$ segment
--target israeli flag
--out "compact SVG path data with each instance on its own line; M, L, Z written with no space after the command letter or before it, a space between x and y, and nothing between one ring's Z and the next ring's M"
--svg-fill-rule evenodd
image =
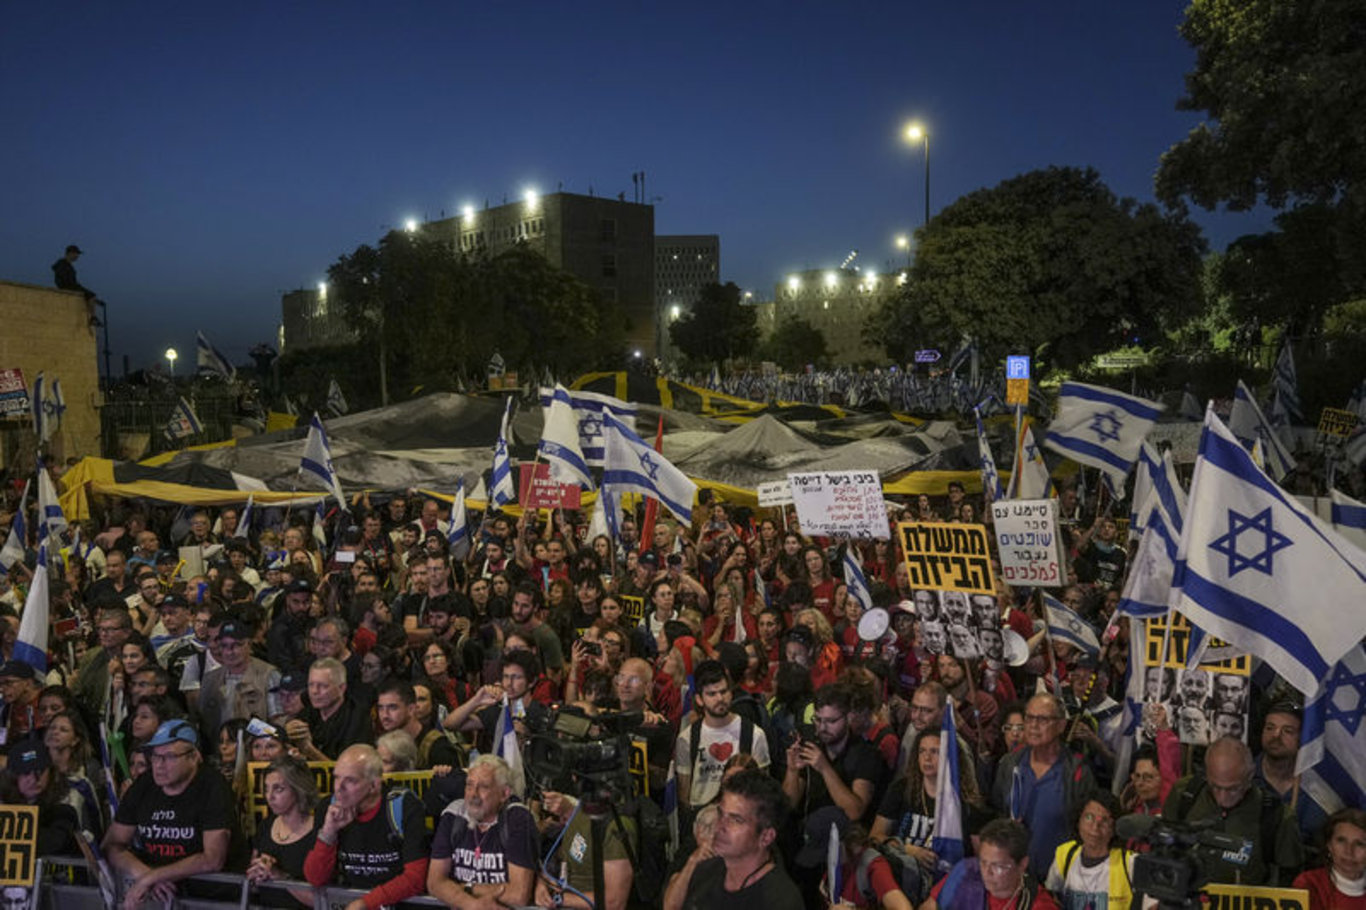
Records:
M39 544L52 543L54 552L60 548L60 535L67 530L68 523L65 517L51 477L46 468L43 459L39 458L37 463L38 497Z
M6 575L15 563L23 561L26 557L28 532L26 514L31 482L26 482L25 487L18 510L14 514L6 541L0 551L0 576Z
M586 464L591 467L601 467L604 459L604 439L602 425L602 414L606 410L634 430L637 407L634 403L624 402L612 396L593 392L566 390L578 426L580 447ZM554 396L554 390L550 388L540 388L540 400L542 407L549 407Z
M1202 420L1203 412L1199 402L1189 389L1183 391L1179 412L1180 416L1188 420L1197 421Z
M216 375L230 381L235 379L235 369L223 354L211 345L202 332L198 330L196 342L196 359L198 372Z
M1274 367L1274 387L1289 423L1300 424L1304 423L1304 418L1290 339L1288 335L1284 339Z
M624 492L634 492L657 499L680 521L687 523L692 521L692 507L697 491L696 484L644 441L632 430L609 413L604 413L604 426L606 443L603 478L603 491L611 490L615 509L619 509L619 495Z
M544 426L539 448L539 457L549 465L551 477L561 483L574 483L592 490L594 485L579 443L579 430L568 392L563 386L556 384L549 405L545 410Z
M502 709L497 721L493 737L494 753L506 761L511 773L511 785L515 794L519 797L525 796L525 772L520 747L514 725L508 698L504 695L502 703Z
M1057 415L1050 425L1043 445L1079 463L1099 469L1111 480L1112 489L1119 490L1138 456L1143 441L1163 410L1162 404L1106 388L1074 382L1064 382L1061 388Z
M254 499L250 494L247 502L239 517L238 523L233 536L237 538L241 538L246 539L249 535L250 525L253 518L254 503Z
M327 406L332 416L337 417L344 415L349 412L349 406L340 386L333 377L330 381L327 399Z
M1260 442L1267 472L1278 481L1293 469L1296 463L1275 429L1262 412L1249 389L1239 379L1236 389L1227 429L1249 450L1256 442Z
M317 544L320 551L325 551L327 547L326 523L326 499L322 498L317 503L311 529L311 535Z
M49 415L54 431L59 429L67 407L61 385L60 378L53 378L50 388L51 392L49 402L50 408Z
M1181 528L1170 528L1160 513L1154 513L1144 529L1130 567L1117 608L1118 612L1131 616L1145 618L1165 615L1168 611L1168 603Z
M1366 655L1366 645L1356 644L1332 668L1321 688L1306 705L1295 772L1299 777L1301 793L1314 801L1328 815L1346 807L1366 806Z
M514 399L510 395L506 401L505 409L498 438L495 447L492 468L492 491L491 500L494 507L499 508L514 500L516 495L508 449L508 441L510 437L510 418Z
M842 562L843 573L846 584L848 597L859 602L865 611L872 607L872 599L868 583L862 569L854 545L850 543L845 546Z
M55 409L49 384L43 371L39 371L30 390L31 400L30 404L33 417L35 434L39 440L40 444L48 442L57 429L56 422L53 418Z
M13 657L37 669L45 674L48 668L47 654L48 648L50 602L49 597L48 553L46 540L40 543L36 568L23 611L17 638L13 648Z
M322 484L336 499L341 509L345 511L347 507L340 483L334 468L327 433L319 416L315 411L311 420L299 470L307 478L311 478Z
M1093 655L1099 655L1101 646L1095 629L1075 611L1046 592L1040 590L1045 608L1047 625L1050 636L1055 640L1064 641L1083 651Z
M1333 489L1331 493L1331 520L1336 530L1360 548L1366 551L1366 504Z
M974 413L979 451L983 489L992 501L1002 501L1006 498L984 428L980 406L974 409Z
M937 858L937 868L940 873L946 872L965 855L960 782L960 764L955 714L951 700L945 707L940 739L939 772L935 790L935 814L931 847Z
M678 788L675 762L671 759L669 765L664 788L662 803L662 810L666 818L669 830L669 843L667 853L671 859L678 849L679 841Z
M451 555L460 560L464 560L468 555L470 548L470 538L466 510L463 478L458 478L456 489L453 499L447 535L447 540Z
M1193 624L1240 650L1260 658L1307 696L1313 696L1338 660L1366 636L1366 611L1343 608L1347 604L1360 604L1366 591L1366 552L1354 546L1259 470L1234 434L1210 410L1206 420L1190 490L1189 507L1179 545L1169 605L1187 616Z
M841 852L842 848L842 843L837 822L832 821L828 834L826 846L826 877L828 888L828 895L832 906L839 902L843 891Z

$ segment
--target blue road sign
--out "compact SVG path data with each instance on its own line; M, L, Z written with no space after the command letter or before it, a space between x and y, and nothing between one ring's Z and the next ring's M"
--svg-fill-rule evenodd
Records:
M1030 358L1026 355L1013 355L1006 358L1006 371L1007 379L1030 379Z
M941 354L939 350L935 349L922 349L916 351L914 355L914 361L917 363L937 363L941 358Z

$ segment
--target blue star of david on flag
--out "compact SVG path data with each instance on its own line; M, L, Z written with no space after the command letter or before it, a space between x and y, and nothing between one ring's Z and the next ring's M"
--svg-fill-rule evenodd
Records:
M649 452L641 454L638 459L642 468L647 474L651 481L658 481L658 476L659 466L654 460Z
M579 431L581 439L601 436L603 432L602 425L602 421L599 416L593 415L582 418L579 423Z
M1332 675L1325 685L1325 691L1331 694L1324 705L1325 721L1339 721L1352 737L1356 735L1366 707L1366 673L1353 674L1345 662L1340 662L1335 667Z
M1113 408L1107 411L1095 414L1088 429L1095 434L1100 442L1113 441L1118 441L1120 437L1119 432L1123 424Z
M1246 569L1254 569L1269 576L1273 574L1273 554L1293 545L1293 541L1273 529L1270 507L1252 517L1245 516L1232 509L1227 510L1228 533L1210 543L1210 549L1226 555L1229 561L1227 574L1231 578ZM1260 551L1246 557L1239 549L1239 538L1245 533L1262 535L1262 547Z

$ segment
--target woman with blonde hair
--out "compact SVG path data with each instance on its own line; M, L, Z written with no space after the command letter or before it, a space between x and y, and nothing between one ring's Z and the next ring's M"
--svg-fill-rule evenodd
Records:
M810 606L799 611L794 618L794 625L802 625L810 631L816 642L812 649L813 661L812 672L813 686L817 689L826 684L835 682L843 666L843 656L839 645L835 642L833 628L821 610Z

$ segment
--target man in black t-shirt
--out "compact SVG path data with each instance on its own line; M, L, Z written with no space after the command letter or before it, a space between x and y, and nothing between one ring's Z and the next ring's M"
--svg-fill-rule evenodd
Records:
M366 895L348 905L348 910L394 904L422 893L428 866L424 809L419 799L409 791L393 796L384 794L381 759L372 745L354 745L341 752L334 769L334 794L320 803L315 813L317 838L304 863L306 881L318 888L334 883L343 887L369 890Z
M536 823L529 809L519 801L513 800L509 765L501 758L484 754L473 762L467 775L464 799L453 802L442 814L433 839L426 884L429 894L455 908L485 907L492 900L503 906L523 906L532 902L539 851Z
M144 898L161 902L175 899L175 881L222 870L231 861L234 845L242 846L230 791L223 776L203 767L195 726L181 719L164 722L145 746L152 770L136 779L122 800L102 846L113 867L133 879L125 904L136 907Z
M347 696L346 667L334 658L324 658L313 662L307 675L310 707L305 708L298 719L286 721L287 734L303 756L311 761L323 761L337 758L343 749L350 744L371 742L373 736L368 707Z
M817 743L797 742L789 747L783 789L790 802L804 816L826 805L838 805L852 821L868 820L876 807L873 798L883 775L884 764L873 746L851 732L848 717L852 708L851 693L844 685L833 683L821 687L816 694L814 720Z

